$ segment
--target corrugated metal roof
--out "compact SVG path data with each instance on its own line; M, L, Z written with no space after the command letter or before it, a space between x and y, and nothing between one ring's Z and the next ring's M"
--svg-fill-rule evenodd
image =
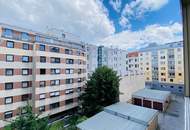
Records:
M167 91L156 90L148 89L142 89L132 94L132 97L141 97L149 99L163 101L161 102L165 101L168 96L170 96L171 92Z
M119 115L127 117L131 118L128 120L131 120L135 122L142 123L140 124L148 125L150 121L153 118L157 115L158 111L156 110L147 108L134 105L126 103L120 103L122 102L115 104L104 108L104 110L108 112L113 113L115 112L115 114L120 113L117 115Z
M101 112L92 117L81 123L76 126L82 130L145 130L146 128L146 126L137 123L129 120L127 120L123 118L118 117L103 111L104 112Z

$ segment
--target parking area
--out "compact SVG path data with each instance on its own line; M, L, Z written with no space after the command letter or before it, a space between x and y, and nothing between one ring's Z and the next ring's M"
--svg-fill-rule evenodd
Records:
M160 112L158 120L159 129L157 130L184 130L184 98L183 96L173 95L172 96L172 100L167 110L165 111L167 112Z

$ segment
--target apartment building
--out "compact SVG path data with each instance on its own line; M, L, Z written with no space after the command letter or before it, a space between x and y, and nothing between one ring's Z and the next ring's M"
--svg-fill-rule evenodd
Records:
M183 94L184 90L184 72L183 67L184 69L183 56L183 43L184 42L181 41L177 42L173 42L158 46L154 45L155 46L149 46L138 51L139 55L138 54L139 60L139 68L140 68L139 72L143 74L145 78L145 86L151 88L162 90L165 90L180 94ZM128 73L130 72L128 69ZM126 59L129 60L130 58Z
M98 46L90 44L86 44L86 47L87 51L86 49L87 61L87 76L89 79L90 74L91 76L92 74L98 66Z
M111 68L116 71L119 76L125 76L127 74L126 69L126 57L127 51L116 48L110 47L110 48L102 46L99 46L98 49L98 67L103 66L104 66L104 65L109 67L110 68Z
M32 106L35 113L40 113L41 117L58 113L78 107L78 97L82 90L85 84L86 76L86 57L85 46L81 43L77 43L70 41L66 41L61 38L44 34L21 28L3 24L1 24L0 27L0 128L4 127L8 121L14 118L20 111L24 113L23 107L29 102Z
M139 52L129 52L128 54L127 52L126 59L126 69L128 77L129 76L142 74L140 73L139 62Z

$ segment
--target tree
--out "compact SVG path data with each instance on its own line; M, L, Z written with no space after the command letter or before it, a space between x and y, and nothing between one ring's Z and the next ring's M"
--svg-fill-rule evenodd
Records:
M103 107L110 105L119 101L119 82L120 80L116 72L109 68L105 66L97 68L90 78L89 82L88 80L87 83L87 88L85 89L85 93L81 94L82 106L83 113L87 116L91 116L99 112L103 109Z
M46 118L39 118L39 115L36 115L34 112L33 114L32 107L29 105L28 105L23 108L22 109L26 112L23 114L22 115L20 111L18 118L17 116L16 119L11 122L11 124L6 127L5 126L5 130L7 129L8 130L48 130L49 128L48 123L48 119Z

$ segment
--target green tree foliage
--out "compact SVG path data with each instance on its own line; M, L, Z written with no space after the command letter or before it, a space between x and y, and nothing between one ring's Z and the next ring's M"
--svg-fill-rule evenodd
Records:
M87 116L91 116L95 114L103 109L103 107L110 105L119 101L119 82L120 80L116 72L109 68L105 66L95 69L97 70L91 76L89 81L87 81L87 88L85 89L85 93L81 95L82 105L82 109L85 115Z
M21 114L21 111L18 117L14 120L11 123L11 124L6 127L5 126L5 130L48 130L49 128L48 123L48 119L46 118L39 118L34 112L33 114L32 107L29 105L25 106L27 107L21 108L24 109L25 113L23 114Z

